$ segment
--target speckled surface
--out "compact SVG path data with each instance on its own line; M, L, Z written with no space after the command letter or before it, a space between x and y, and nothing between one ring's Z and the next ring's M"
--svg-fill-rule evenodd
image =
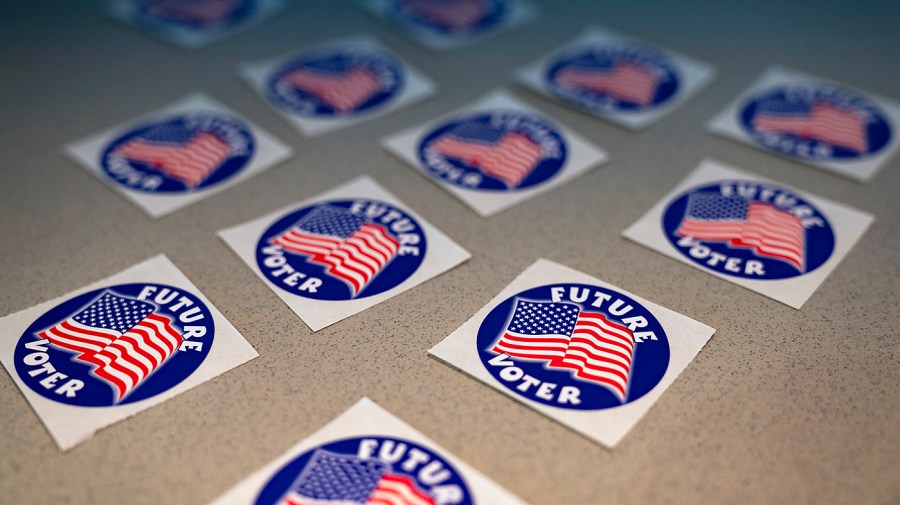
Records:
M260 358L102 432L62 455L8 376L0 373L0 503L206 503L366 395L529 502L537 504L656 503L899 503L900 495L900 354L898 290L900 275L900 160L895 159L866 186L707 134L701 126L773 62L898 98L900 42L895 33L900 4L888 1L855 7L838 2L672 2L632 3L547 2L539 22L471 47L438 54L420 48L347 2L307 3L247 32L200 51L187 52L101 17L88 2L6 2L0 9L0 53L5 69L0 86L0 314L13 313L95 281L158 253L166 253L260 352ZM576 112L516 88L516 94L610 151L611 162L572 183L486 220L379 148L381 137L468 103L492 88L511 82L513 70L563 43L592 22L640 37L717 65L720 76L708 89L650 129L635 133ZM427 349L450 333L538 257L546 257L600 278L717 328L712 340L615 451L609 451L425 355ZM468 263L395 298L313 334L213 233L327 189L366 172L474 254ZM705 157L710 157L876 214L876 223L800 312L621 239L620 234ZM203 90L295 147L297 155L285 164L172 215L154 221L61 154L61 145L157 108L195 90ZM235 64L358 32L373 34L437 82L440 95L420 105L316 139L302 139L237 78Z

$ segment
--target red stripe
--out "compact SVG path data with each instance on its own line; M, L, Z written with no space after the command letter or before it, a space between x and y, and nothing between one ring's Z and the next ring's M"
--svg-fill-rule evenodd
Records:
M414 481L409 476L388 474L382 476L380 481L366 502L366 505L435 505L435 501L429 495L418 489Z

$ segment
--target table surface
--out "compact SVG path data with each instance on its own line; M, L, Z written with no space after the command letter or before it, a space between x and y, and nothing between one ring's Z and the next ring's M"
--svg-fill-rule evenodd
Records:
M705 133L703 125L771 64L781 64L897 99L900 72L899 3L789 2L544 2L538 21L469 47L436 54L422 48L348 2L307 2L239 35L198 51L186 51L101 16L99 4L60 1L6 2L0 8L0 147L0 314L13 313L81 287L163 252L201 289L259 352L259 358L103 431L67 453L60 452L9 376L0 373L0 503L207 503L366 395L508 489L532 503L900 503L900 350L897 281L900 276L900 159L893 159L871 183L861 184ZM609 450L427 356L425 352L464 322L532 262L542 256L580 270L717 328L714 337L615 450ZM313 334L214 233L321 192L361 174L369 174L473 254L467 263L395 298ZM875 214L876 223L800 311L625 241L619 234L707 156ZM501 85L609 151L612 161L578 180L486 220L379 147L381 137L458 107ZM295 147L297 155L276 168L167 217L154 220L62 155L61 145L156 109L194 90L203 90ZM301 138L238 78L235 64L362 32L375 36L436 81L440 89L436 97L390 115L314 139ZM714 64L720 75L711 86L653 127L636 133L545 100L512 84L513 72L591 25L606 26ZM578 221L579 234L560 223Z

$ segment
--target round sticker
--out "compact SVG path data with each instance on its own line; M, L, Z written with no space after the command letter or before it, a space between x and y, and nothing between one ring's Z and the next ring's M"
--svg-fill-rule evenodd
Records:
M257 267L271 283L294 295L320 300L347 300L375 295L396 287L417 271L427 253L427 242L425 232L419 223L403 209L381 201L365 199L335 199L314 204L291 212L275 221L261 236L256 249Z
M593 112L615 112L628 113L639 112L658 107L673 98L679 89L678 72L666 56L655 51L637 46L626 46L615 48L605 47L584 49L572 52L558 58L548 66L544 77L548 90L563 101Z
M381 52L347 49L321 52L311 55L305 55L288 62L272 73L267 85L267 97L277 108L294 115L326 118L350 116L368 112L386 104L401 93L404 83L403 66L394 58Z
M431 449L411 441L394 437L376 436L348 438L320 445L303 453L280 469L266 484L255 501L255 505L272 505L290 503L333 503L348 504L362 503L427 505L474 505L474 501L462 476L448 461Z
M211 187L230 179L248 166L255 150L255 142L248 125L236 118L213 112L195 112L176 115L136 127L108 144L101 155L101 166L105 175L117 184L133 190L150 193L175 193L195 191Z
M505 300L492 309L482 322L477 335L478 354L487 371L513 395L554 407L579 410L598 410L616 407L635 401L653 389L663 377L669 365L670 349L665 331L652 313L635 300L612 289L584 284L561 283L527 289Z
M784 154L819 161L852 161L865 158L879 152L887 146L892 136L891 128L884 112L868 99L852 91L828 86L795 84L772 87L755 95L742 106L739 113L739 124L757 143Z
M162 393L177 385L192 374L205 359L213 343L215 328L211 312L197 296L183 289L165 285L148 283L113 285L78 295L56 306L35 320L19 339L14 352L15 368L20 379L35 392L48 399L65 404L88 407L105 407L137 402Z
M814 204L790 191L772 184L748 180L729 180L710 183L686 191L670 202L664 211L662 225L665 235L674 248L695 264L725 275L750 279L771 280L796 277L817 269L831 257L835 246L835 235L827 218Z
M470 36L486 31L499 25L504 21L508 10L505 0L399 0L394 3L391 15L399 24L444 36L463 35Z
M537 186L557 175L565 165L567 154L566 142L556 127L541 118L526 112L507 110L498 110L471 114L449 120L426 133L418 146L418 157L428 174L450 184L468 189L491 191L515 191Z
M137 19L140 23L162 28L173 27L195 31L222 30L232 27L251 16L257 9L256 0L142 0L139 4L137 10Z

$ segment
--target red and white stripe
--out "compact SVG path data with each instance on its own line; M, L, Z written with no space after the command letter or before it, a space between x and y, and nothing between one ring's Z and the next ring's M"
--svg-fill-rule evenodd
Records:
M325 236L293 228L272 239L272 242L281 246L287 251L308 256L310 261L327 266L327 273L347 283L355 296L396 256L401 244L380 224L366 223L345 240L329 236Z
M369 69L363 68L354 68L339 75L335 75L306 69L298 69L290 72L283 77L285 81L294 86L314 95L332 107L341 112L351 111L365 102L375 94L380 88L380 82L377 75Z
M311 259L320 263L336 248L343 242L340 238L321 235L301 230L295 227L290 229L273 239L272 242L279 245L287 251L297 254L308 255Z
M216 135L208 132L203 132L193 137L185 146L176 146L137 139L129 141L116 149L115 153L126 158L148 164L161 171L167 176L181 180L189 187L196 187L227 160L231 155L231 146Z
M62 348L79 353L75 359L95 365L94 374L115 388L118 400L122 399L168 359L181 344L183 338L172 325L170 318L152 313L121 335L117 331L101 328L96 328L81 324L70 318L40 333L39 336Z
M328 265L327 272L333 276L343 280L351 287L354 295L358 294L397 254L400 244L395 238L391 236L383 226L375 224L367 223L340 244L320 262Z
M778 209L769 203L753 202L749 205L747 219L739 236L731 240L730 244L735 246L752 248L757 254L781 259L790 263L802 272L805 264L805 229L800 218L788 212Z
M189 21L212 23L222 21L232 14L238 8L238 2L234 0L153 0L147 7L148 11L155 15L169 17Z
M403 3L402 7L407 13L423 18L439 25L448 27L454 30L463 30L476 24L488 14L489 6L485 0L453 0L449 1L433 0L410 0Z
M568 346L570 338L568 335L557 334L535 335L523 334L507 330L504 334L495 344L492 350L497 353L505 353L511 357L523 359L547 361L562 359Z
M642 105L646 105L653 101L658 84L658 79L653 71L638 63L626 61L614 64L613 69L608 71L573 69L564 69L555 76L555 82L560 85L580 89L587 89L602 94L608 94L620 100L624 100Z
M826 103L813 104L810 116L798 115L785 115L761 113L753 118L753 126L755 130L762 132L769 132L786 133L823 141L833 145L844 147L859 152L866 152L868 148L868 136L865 121L856 111L842 109Z
M412 479L406 476L388 474L381 477L381 480L366 502L366 505L436 505L434 499L418 489Z
M515 132L506 134L499 142L490 144L474 140L462 140L450 135L443 136L429 144L428 149L432 149L445 156L459 159L470 165L479 169L486 174L501 180L509 187L516 187L529 175L541 158L542 151L540 145L532 141L524 134Z
M625 326L609 321L603 314L597 313L582 312L578 318L568 345L562 358L551 361L547 366L574 369L577 377L588 381L595 382L611 390L622 401L626 400L635 344L632 332Z
M745 219L723 220L708 220L698 219L686 216L677 230L676 234L683 237L687 236L700 240L717 241L722 242L729 241L741 235L745 225Z

